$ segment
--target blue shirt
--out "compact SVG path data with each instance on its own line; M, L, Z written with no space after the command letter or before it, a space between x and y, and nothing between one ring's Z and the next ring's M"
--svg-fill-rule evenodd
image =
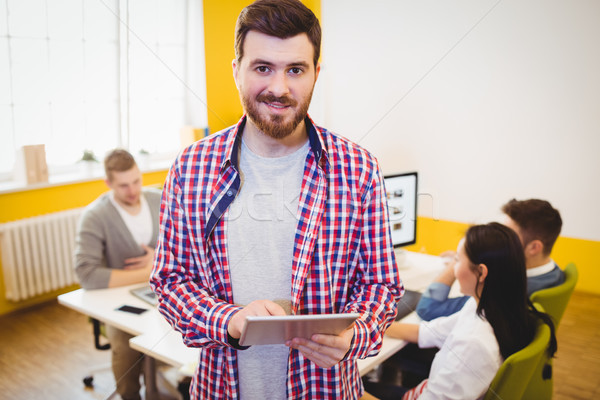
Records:
M470 296L465 296L448 298L450 287L440 282L433 282L427 288L423 294L416 308L416 312L422 320L428 321L443 316L447 316L455 313L462 308ZM533 276L527 278L527 290L528 296L539 290L559 285L563 283L565 279L564 272L554 263L554 268L550 271L541 275Z

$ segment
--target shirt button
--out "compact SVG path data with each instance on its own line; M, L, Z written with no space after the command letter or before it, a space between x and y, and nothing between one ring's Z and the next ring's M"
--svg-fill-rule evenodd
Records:
M230 190L227 192L227 196L231 197L233 194L234 193Z

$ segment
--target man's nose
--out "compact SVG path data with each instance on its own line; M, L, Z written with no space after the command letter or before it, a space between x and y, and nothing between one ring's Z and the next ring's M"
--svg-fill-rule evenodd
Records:
M268 89L274 96L280 97L289 93L288 78L285 72L278 72L273 74L269 83Z

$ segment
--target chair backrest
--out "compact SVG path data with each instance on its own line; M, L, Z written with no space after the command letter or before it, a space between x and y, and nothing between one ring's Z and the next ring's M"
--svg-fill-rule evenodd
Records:
M531 300L538 309L537 305L541 305L544 311L551 316L555 324L556 330L558 328L578 279L578 271L575 264L571 263L565 267L565 282L558 286L534 292L531 296ZM522 398L524 400L551 400L553 393L553 373L552 360L545 356L539 362L527 388Z
M533 340L528 346L508 357L501 366L486 393L484 400L498 400L509 399L514 400L521 399L537 366L544 355L549 343L550 337L550 328L545 324L540 322Z
M574 263L570 263L565 268L565 281L560 285L551 288L543 289L533 293L530 298L533 303L539 303L544 309L553 319L557 330L570 298L573 292L578 279L578 271Z

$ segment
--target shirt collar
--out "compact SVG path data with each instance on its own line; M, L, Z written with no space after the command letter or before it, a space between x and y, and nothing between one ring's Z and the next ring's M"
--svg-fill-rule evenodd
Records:
M548 263L537 267L526 269L526 275L528 278L533 277L539 276L547 273L553 270L555 266L554 260L550 260Z
M324 144L323 138L320 131L308 115L305 119L305 125L307 128L309 139L310 145L313 153L318 164L321 165L322 162L326 162L328 158L326 148Z
M224 160L221 166L221 173L225 170L228 165L233 165L236 170L239 170L238 166L239 162L239 158L238 156L241 143L241 135L238 135L238 132L242 132L244 128L246 121L246 117L245 114L231 130L227 137L226 152Z
M237 124L233 127L231 132L227 139L226 154L224 161L221 167L221 172L229 165L233 165L236 170L239 170L239 158L238 156L241 143L241 131L242 133L248 116L244 115ZM309 116L307 114L305 121L311 149L319 166L328 161L327 154L322 135L320 131Z

